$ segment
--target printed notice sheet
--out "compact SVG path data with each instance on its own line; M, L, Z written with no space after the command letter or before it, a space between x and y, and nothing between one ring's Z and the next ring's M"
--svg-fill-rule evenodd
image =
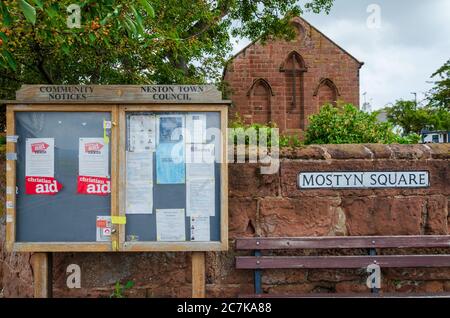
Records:
M54 177L54 138L26 138L26 176Z
M131 115L129 118L129 150L133 152L151 152L155 150L156 144L156 115Z
M187 180L194 179L214 179L215 177L214 173L215 169L214 160L214 144L187 144L186 147L186 176Z
M183 142L177 143L161 143L157 146L156 153L156 174L157 184L185 184L185 146Z
M157 237L157 241L186 241L185 222L185 213L184 209L156 209L156 221Z
M111 240L111 232L112 228L111 217L109 216L97 216L96 221L96 241L101 242L106 242Z
M214 164L198 164L192 163L190 164L186 164L186 176L188 181L192 179L214 179L215 168Z
M188 163L214 163L215 161L215 149L214 144L196 144L190 143L192 144L186 144L186 159Z
M82 176L105 177L109 177L109 150L108 145L103 138L79 138L79 175Z
M190 240L193 241L210 241L210 217L208 216L191 216L190 221Z
M127 152L126 157L126 214L152 214L153 206L153 152Z
M186 122L187 134L186 141L190 143L206 143L206 114L187 114L186 117Z
M197 179L192 179L187 181L186 200L187 216L215 216L215 180Z
M185 118L184 115L158 115L158 141L157 139L158 144L163 143L174 143L181 141L183 138L184 122Z

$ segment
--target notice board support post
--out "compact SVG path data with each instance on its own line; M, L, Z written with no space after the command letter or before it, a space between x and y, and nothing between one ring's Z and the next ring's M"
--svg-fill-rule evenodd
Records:
M52 253L47 253L41 252L39 253L34 253L31 258L31 262L33 271L33 280L34 298L52 298Z
M205 252L192 252L192 298L205 298L206 293L205 290L205 283L206 279L205 268Z

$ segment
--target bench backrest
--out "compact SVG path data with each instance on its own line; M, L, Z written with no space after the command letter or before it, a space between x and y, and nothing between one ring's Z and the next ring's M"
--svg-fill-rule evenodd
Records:
M450 247L450 235L440 236L372 236L338 237L301 237L279 238L240 238L236 239L236 250L276 250L299 249L341 249L364 248L441 248Z

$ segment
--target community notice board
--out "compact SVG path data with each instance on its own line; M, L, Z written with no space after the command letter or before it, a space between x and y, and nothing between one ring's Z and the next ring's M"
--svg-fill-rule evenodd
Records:
M226 221L226 181L225 148L226 106L177 106L166 107L149 105L103 105L78 107L76 111L64 105L30 105L26 108L8 105L10 126L8 130L9 154L7 169L14 178L8 182L7 222L15 226L7 238L15 251L96 251L223 250L227 248Z

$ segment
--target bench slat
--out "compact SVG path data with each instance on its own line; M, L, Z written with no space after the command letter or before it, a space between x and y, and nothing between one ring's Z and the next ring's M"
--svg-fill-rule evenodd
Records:
M450 247L450 236L440 236L370 236L348 237L309 237L275 238L240 238L236 239L236 250L262 250L285 249L313 249L368 248L441 248Z
M303 268L307 269L358 268L365 268L371 264L377 264L382 268L415 267L450 267L450 255L381 255L377 256L285 256L265 256L261 257L245 256L240 256L236 257L236 268L241 269L299 269Z

